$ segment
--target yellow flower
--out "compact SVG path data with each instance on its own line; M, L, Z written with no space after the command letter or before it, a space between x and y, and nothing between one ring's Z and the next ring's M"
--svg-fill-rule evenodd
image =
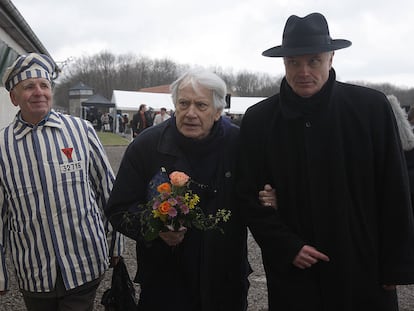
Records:
M187 192L184 196L184 200L186 203L189 209L194 209L196 205L200 202L200 199L198 195L196 194L191 194Z

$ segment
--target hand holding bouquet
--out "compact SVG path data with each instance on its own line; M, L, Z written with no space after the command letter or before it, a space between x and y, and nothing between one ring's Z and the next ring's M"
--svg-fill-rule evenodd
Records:
M220 229L218 225L221 221L227 222L231 215L230 211L223 209L219 209L215 215L205 215L203 211L198 205L200 199L198 195L192 192L189 186L192 181L189 176L182 172L174 171L169 176L169 181L164 182L156 186L156 194L148 203L141 215L142 233L145 239L149 241L157 238L160 232L171 231L181 231L183 227L187 228L194 227L201 230ZM163 167L160 172L165 173L165 169Z

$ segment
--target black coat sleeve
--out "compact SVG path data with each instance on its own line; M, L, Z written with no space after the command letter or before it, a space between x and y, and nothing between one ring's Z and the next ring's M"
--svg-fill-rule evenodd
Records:
M266 125L271 122L271 118L274 113L274 104L269 98L268 102L260 103L246 112L241 125L240 138L241 149L238 165L238 177L239 181L237 185L238 193L243 203L243 216L252 234L262 251L264 261L272 261L276 260L281 263L280 270L290 265L296 255L305 243L295 234L290 229L283 221L276 209L262 206L259 202L258 197L259 190L262 190L265 184L271 184L274 188L274 184L270 172L270 166L267 165L265 155L267 151L265 146L268 135L268 128Z

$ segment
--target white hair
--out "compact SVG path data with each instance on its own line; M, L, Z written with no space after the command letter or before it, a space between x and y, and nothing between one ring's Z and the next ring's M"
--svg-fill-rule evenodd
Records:
M213 92L213 100L215 108L219 111L223 110L226 104L225 98L227 91L226 84L219 76L212 72L201 68L196 68L188 71L181 76L175 81L171 84L170 88L174 105L177 103L178 93L179 89L189 84L191 84L195 91L200 86L207 88Z

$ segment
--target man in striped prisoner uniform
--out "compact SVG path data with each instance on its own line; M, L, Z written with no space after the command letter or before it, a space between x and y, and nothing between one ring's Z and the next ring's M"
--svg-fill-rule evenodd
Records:
M55 112L52 108L52 99L51 76L55 69L52 60L46 55L32 53L20 57L6 71L3 78L3 84L10 93L10 99L20 110L11 124L0 131L0 295L8 291L9 281L5 264L6 244L10 246L13 261L19 285L28 310L92 310L97 288L109 264L115 264L122 251L124 238L113 230L103 216L103 210L114 181L114 175L102 146L91 124L82 119Z

